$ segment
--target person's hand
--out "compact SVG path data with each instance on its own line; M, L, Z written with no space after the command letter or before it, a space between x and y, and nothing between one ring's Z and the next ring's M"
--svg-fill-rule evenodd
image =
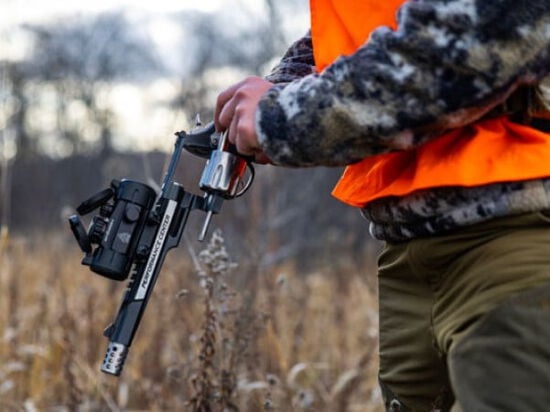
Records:
M220 93L217 99L214 118L215 126L218 131L224 131L228 129L228 140L236 146L238 152L244 155L254 156L257 163L268 163L269 159L264 154L259 144L255 128L255 114L258 103L260 99L274 84L259 77L250 77L232 86Z

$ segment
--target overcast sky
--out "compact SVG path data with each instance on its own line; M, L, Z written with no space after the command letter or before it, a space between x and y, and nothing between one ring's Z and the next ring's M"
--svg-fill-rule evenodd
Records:
M196 10L206 12L213 12L223 8L228 9L246 8L251 11L260 11L264 6L263 1L253 0L123 0L91 0L85 1L63 0L0 0L0 28L23 22L42 22L49 19L78 14L94 13L111 10L125 9L135 11L140 11L155 14L162 14L188 10ZM297 10L306 11L308 6L308 0L294 0ZM296 16L286 16L290 19Z
M123 10L137 28L157 45L160 55L170 67L170 57L181 39L182 31L181 22L172 18L177 13L185 11L217 12L233 25L243 26L249 23L255 24L253 16L263 14L264 1L256 0L90 0L86 1L64 0L0 0L0 60L7 58L17 60L24 58L29 51L26 31L16 29L19 24L26 23L35 24L90 17L97 13ZM124 124L125 130L119 134L135 147L143 144L146 148L151 142L144 137L154 137L171 134L174 127L173 113L154 104L158 101L169 99L177 89L177 83L171 83L167 80L160 80L149 86L125 84L120 84L113 87L110 96L118 116ZM308 26L308 0L294 0L296 6L283 19L284 28L290 38L303 34ZM182 72L180 55L176 55L173 72L178 73ZM176 119L180 128L184 125L180 119Z
M170 18L170 14L185 11L218 12L229 15L233 13L232 21L236 24L246 25L250 15L256 13L261 14L264 5L264 1L252 0L91 0L86 1L64 0L0 0L0 58L7 56L18 59L23 52L24 34L14 29L22 23L43 23L56 20L90 16L101 12L122 10L135 16L137 20L147 19L147 33L158 46L171 49L181 30ZM308 23L307 19L308 0L294 0L295 6L290 14L283 18L284 29L292 36L298 36L306 30Z
M0 18L0 24L43 21L48 19L72 15L76 13L92 13L125 8L129 9L145 11L152 13L164 13L175 12L187 9L193 9L208 12L214 11L222 7L223 3L245 3L252 8L259 3L253 0L149 0L97 0L85 1L63 0L48 1L42 0L0 0L1 9Z

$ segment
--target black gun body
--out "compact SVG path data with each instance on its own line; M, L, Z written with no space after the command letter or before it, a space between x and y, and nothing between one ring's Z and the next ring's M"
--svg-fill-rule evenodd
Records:
M104 372L118 376L121 372L130 346L143 315L146 306L159 274L165 258L169 250L178 246L188 217L191 210L201 206L200 198L185 192L181 186L176 183L171 183L171 187L164 190L169 193L158 200L157 204L144 228L137 245L137 258L132 271L130 281L124 295L123 301L113 324L106 329L105 334L109 339L109 346L101 370Z

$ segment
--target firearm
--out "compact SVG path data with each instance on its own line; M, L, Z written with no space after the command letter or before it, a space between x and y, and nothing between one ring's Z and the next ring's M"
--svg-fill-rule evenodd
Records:
M128 179L113 180L109 188L103 190L81 203L77 208L78 215L86 215L99 208L99 214L93 216L87 231L76 214L69 217L70 227L81 249L85 254L81 263L90 267L91 271L113 280L123 281L130 277L115 321L105 329L104 334L109 340L107 351L100 371L117 376L121 373L133 339L168 251L178 246L190 212L196 209L207 213L199 237L201 241L205 238L212 216L219 213L224 200L236 198L244 193L251 185L254 175L251 159L238 154L233 146L227 141L226 133L220 134L215 131L213 122L201 128L199 123L195 129L188 133L183 131L177 132L174 150L159 194L148 185ZM179 161L182 149L207 159L199 184L202 194L198 195L188 192L178 183L174 181L174 174Z

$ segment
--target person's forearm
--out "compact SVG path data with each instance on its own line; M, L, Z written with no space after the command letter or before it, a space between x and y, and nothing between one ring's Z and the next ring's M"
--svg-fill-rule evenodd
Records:
M383 27L374 33L368 43L351 56L340 58L322 73L309 75L284 86L275 86L262 98L256 113L256 129L261 147L274 163L290 166L345 165L358 161L370 155L413 147L445 130L473 122L502 101L520 84L535 83L550 72L550 3L546 0L523 2L512 0L473 2L469 0L420 1L408 2L401 10L399 28L395 33Z

